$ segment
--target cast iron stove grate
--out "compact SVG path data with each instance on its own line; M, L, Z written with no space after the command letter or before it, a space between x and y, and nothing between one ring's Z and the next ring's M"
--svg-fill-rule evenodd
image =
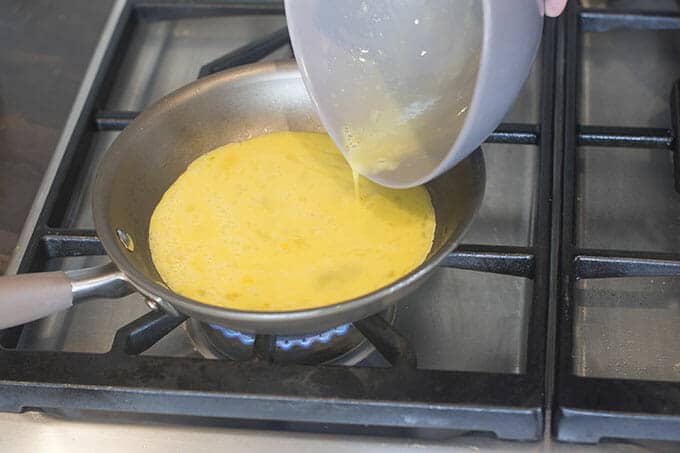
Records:
M29 408L53 408L273 420L289 422L383 427L486 431L507 439L537 439L543 437L546 334L550 270L552 167L556 24L546 26L542 83L541 124L504 124L489 138L489 142L538 145L539 150L539 194L535 202L534 242L532 247L463 245L448 257L444 266L524 277L533 280L533 298L529 316L525 374L512 374L424 370L415 368L416 358L403 337L377 316L354 323L392 365L388 368L284 365L271 362L272 337L257 335L251 360L242 362L140 355L184 320L153 311L118 330L109 353L99 354L16 350L22 327L3 331L0 353L0 410L16 412ZM135 25L143 21L236 15L284 14L280 2L118 1L114 8L56 153L58 157L39 209L29 221L35 223L14 272L44 271L48 259L105 254L94 231L53 228L47 225L67 225L69 201L78 189L80 173L87 160L88 145L97 131L122 130L138 112L103 110ZM203 66L196 71L199 76L257 60L289 43L285 27Z
M608 9L587 9L573 1L561 24L565 55L563 71L564 111L561 124L556 125L564 132L563 151L561 241L558 273L559 281L557 328L557 351L555 397L553 403L553 432L560 441L596 442L603 438L616 438L680 440L680 383L648 380L616 379L578 376L572 372L574 356L574 288L577 280L625 277L680 277L680 254L622 250L598 250L579 248L576 243L577 203L578 147L645 148L673 154L674 166L670 165L668 171L674 174L676 191L680 192L680 162L678 153L680 126L680 100L679 81L667 88L670 95L671 127L667 129L634 127L586 126L578 124L579 73L583 63L582 50L583 33L598 33L620 30L633 32L655 30L680 30L680 13L664 11L628 11ZM668 344L674 351L679 345Z

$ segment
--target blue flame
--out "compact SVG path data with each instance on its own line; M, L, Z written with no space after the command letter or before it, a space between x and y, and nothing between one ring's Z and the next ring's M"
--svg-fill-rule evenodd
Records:
M308 336L299 337L295 336L285 336L277 337L276 344L277 348L282 350L287 351L296 347L307 349L316 343L320 343L325 344L331 341L333 337L345 335L349 331L351 324L346 324L319 334ZM210 324L210 327L222 333L225 337L237 339L244 345L248 346L253 345L255 339L254 335L244 333L217 325Z

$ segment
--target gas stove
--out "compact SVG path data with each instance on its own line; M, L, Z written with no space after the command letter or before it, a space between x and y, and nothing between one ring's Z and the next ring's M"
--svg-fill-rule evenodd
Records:
M353 445L362 434L390 438L465 439L459 445L503 446L497 439L530 441L512 446L519 449L557 441L596 443L605 438L680 440L680 277L680 159L678 153L680 90L675 87L680 68L680 14L675 1L657 2L650 11L647 2L622 1L573 3L562 19L546 21L542 49L524 89L502 125L483 144L488 183L482 209L463 241L422 289L398 303L393 310L350 324L302 336L277 338L240 332L160 312L140 295L82 303L63 313L0 333L0 412L38 411L59 420L135 422L143 420L180 427L217 426L243 430L333 434ZM293 58L280 2L119 0L115 3L8 271L17 273L79 268L107 262L93 225L90 203L91 178L101 155L138 112L171 91L199 77L247 63Z

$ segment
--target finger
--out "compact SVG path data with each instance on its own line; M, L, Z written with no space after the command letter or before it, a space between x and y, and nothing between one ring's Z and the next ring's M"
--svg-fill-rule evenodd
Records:
M566 6L567 0L545 0L545 15L552 17L556 17L562 13Z

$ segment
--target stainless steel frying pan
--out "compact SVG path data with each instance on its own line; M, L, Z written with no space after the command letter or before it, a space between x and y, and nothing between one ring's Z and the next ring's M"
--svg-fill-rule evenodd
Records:
M123 131L102 159L94 182L93 211L97 233L112 262L102 266L71 272L55 272L19 275L0 278L0 328L21 324L46 316L93 297L119 297L136 290L149 299L154 306L173 314L181 314L247 332L274 334L290 334L314 332L363 318L381 311L419 286L454 248L476 213L482 199L485 182L484 160L479 150L454 168L427 184L436 214L436 229L433 247L425 262L409 274L389 285L365 296L320 308L289 312L254 312L231 310L198 302L175 293L164 284L153 264L148 243L148 226L153 210L165 191L195 158L221 145L272 132L286 130L324 132L294 63L274 64L268 63L241 67L194 82L163 98L144 112Z

